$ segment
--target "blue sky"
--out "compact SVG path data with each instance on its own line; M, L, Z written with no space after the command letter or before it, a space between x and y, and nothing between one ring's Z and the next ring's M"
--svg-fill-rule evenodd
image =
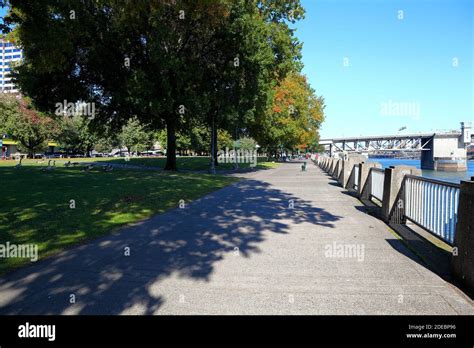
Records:
M321 138L378 134L396 134L400 127L408 127L402 132L419 132L448 129L459 129L460 121L474 121L473 86L473 0L382 0L302 0L307 17L296 25L298 38L304 43L303 52L304 71L317 94L326 97L326 119L321 130Z
M304 43L303 52L304 71L317 94L326 97L326 119L321 130L321 137L353 136L377 134L394 134L402 127L408 127L402 132L428 132L434 130L458 129L461 121L474 121L473 33L474 1L468 0L302 0L306 13L306 19L296 24L296 35ZM0 16L4 16L4 10L0 10Z
M6 8L0 8L0 17L3 17L6 13L7 12Z
M6 12L6 8L0 8L0 16L2 19L5 15L7 11Z

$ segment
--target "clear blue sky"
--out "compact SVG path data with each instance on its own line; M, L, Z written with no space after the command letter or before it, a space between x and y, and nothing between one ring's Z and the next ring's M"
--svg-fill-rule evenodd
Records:
M474 1L462 0L302 0L307 17L296 25L298 38L304 43L303 52L304 71L317 94L326 97L326 119L321 130L321 138L378 134L396 134L399 128L406 126L405 132L420 132L444 129L459 129L459 121L474 121L473 83L473 17ZM397 103L398 107L411 106L408 112L397 112L392 106ZM383 113L390 100L392 112ZM349 67L344 67L344 57L348 58ZM457 58L458 66L453 67L453 58ZM414 111L419 107L419 115Z
M474 121L473 31L474 0L302 0L307 17L296 25L297 35L304 44L303 51L304 72L318 95L324 96L326 101L326 119L321 130L321 137L351 136L377 134L394 134L403 126L408 127L404 132L421 132L443 129L458 129L460 121ZM412 107L411 111L382 113L383 105L387 106L390 100L396 106L408 105ZM453 67L453 58L458 59L458 67ZM345 57L349 66L343 67ZM404 19L398 19L402 10ZM0 10L0 16L4 16L4 10ZM419 106L419 114L414 112Z

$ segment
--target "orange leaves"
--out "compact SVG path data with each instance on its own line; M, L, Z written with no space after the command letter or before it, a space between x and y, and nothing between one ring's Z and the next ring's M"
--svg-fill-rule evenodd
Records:
M324 118L324 99L315 95L314 91L309 85L305 76L298 73L291 73L274 88L274 95L272 104L268 111L268 116L271 126L275 128L274 134L278 134L277 138L273 139L273 142L277 142L288 148L309 148L316 140L318 135L317 131Z

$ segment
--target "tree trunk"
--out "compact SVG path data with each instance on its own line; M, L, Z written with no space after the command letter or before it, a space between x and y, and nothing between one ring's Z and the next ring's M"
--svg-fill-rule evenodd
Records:
M172 119L167 122L167 150L166 154L167 158L165 168L164 167L165 170L176 171L177 169L176 154L176 130L175 121L176 120Z

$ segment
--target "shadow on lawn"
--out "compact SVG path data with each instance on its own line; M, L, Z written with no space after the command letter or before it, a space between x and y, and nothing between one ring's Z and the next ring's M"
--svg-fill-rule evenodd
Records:
M182 277L197 281L209 281L215 265L237 247L243 258L262 251L258 245L270 233L286 234L290 232L290 224L308 223L333 228L333 223L340 218L282 191L272 188L266 183L254 180L246 180L204 197L182 209L175 209L85 245L67 251L57 256L11 273L0 279L0 314L156 314L165 301L159 290L163 280L171 276ZM176 296L167 297L166 301L174 301L179 304L181 294L186 295L186 289L176 289ZM76 304L70 304L70 294L75 294ZM130 256L123 255L126 247L130 247ZM289 200L294 200L294 209L289 208Z

